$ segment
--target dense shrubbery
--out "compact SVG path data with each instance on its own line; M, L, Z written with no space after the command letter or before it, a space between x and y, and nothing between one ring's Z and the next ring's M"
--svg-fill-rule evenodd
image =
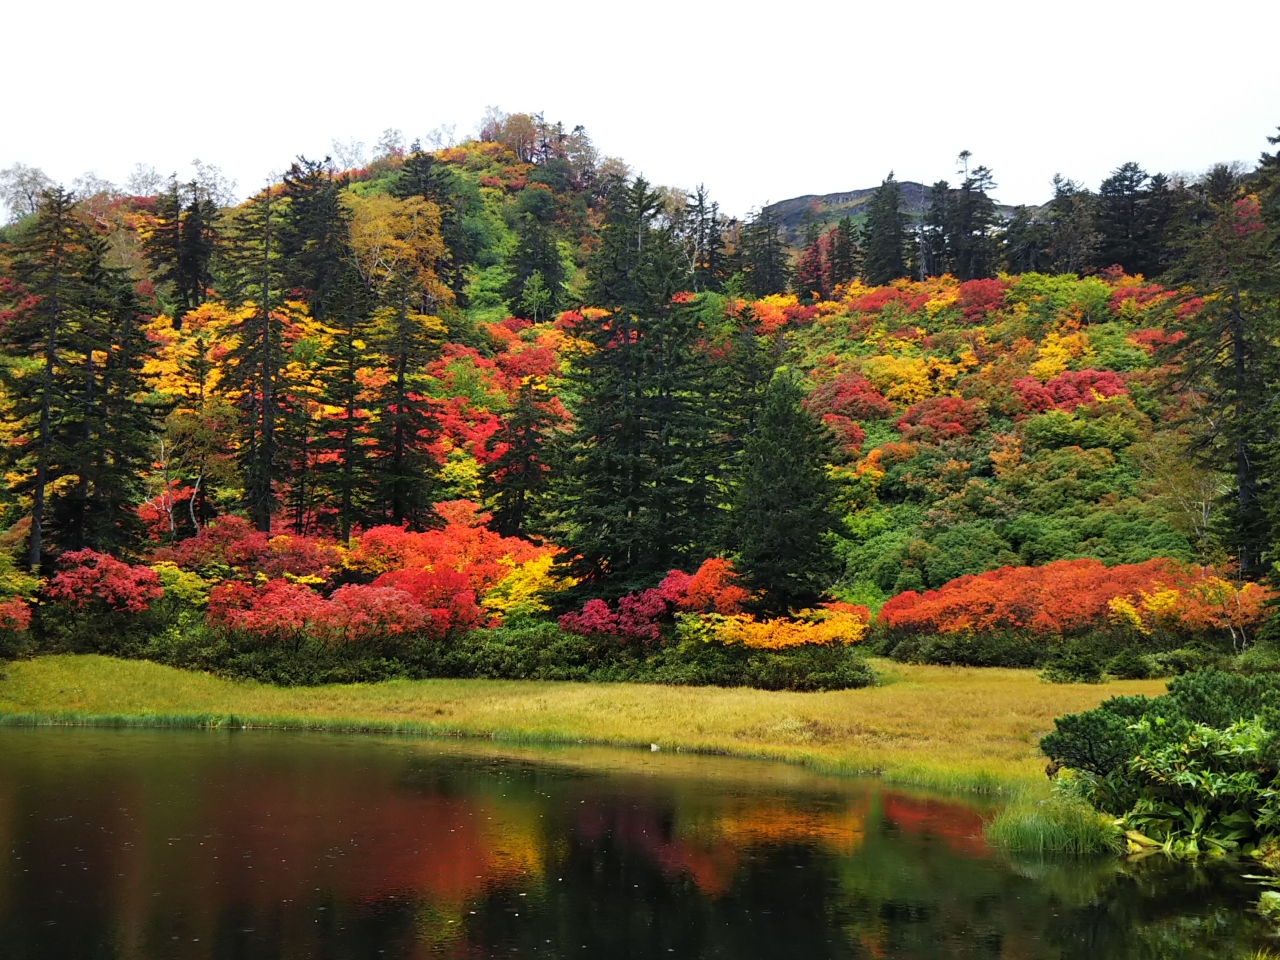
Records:
M1167 694L1156 698L1120 697L1106 701L1096 710L1055 720L1056 730L1041 741L1041 748L1052 761L1051 770L1066 770L1064 789L1090 802L1096 809L1124 820L1133 847L1159 847L1177 856L1280 849L1280 675L1245 676L1206 669L1172 680Z
M45 590L33 631L31 606L18 597L0 602L0 657L23 653L29 632L38 650L107 653L278 684L310 684L432 677L631 681L815 690L867 685L874 676L850 645L860 639L869 617L866 609L838 603L793 620L758 621L740 612L750 597L725 559L709 559L692 575L673 569L655 589L622 597L613 607L598 599L556 624L545 621L550 595L568 584L553 571L556 550L494 533L471 503L437 504L445 526L421 533L379 526L355 538L348 549L321 538L265 537L237 518L217 521L176 547L160 551L153 565L127 563L93 551L67 553Z
M1052 562L1040 568L1008 567L982 574L961 577L934 591L906 591L883 604L876 623L876 648L901 660L932 663L1030 667L1045 665L1050 679L1096 680L1114 662L1112 674L1139 677L1204 665L1204 658L1239 653L1256 637L1274 592L1256 583L1236 584L1210 570L1163 559L1109 567L1094 559Z

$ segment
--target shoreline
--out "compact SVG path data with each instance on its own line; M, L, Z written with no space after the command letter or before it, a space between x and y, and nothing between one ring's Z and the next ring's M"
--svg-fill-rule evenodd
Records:
M991 668L918 667L881 661L875 665L885 682L869 689L804 694L731 688L490 680L402 680L324 687L284 688L244 681L233 681L149 663L89 655L56 655L9 663L0 688L0 726L276 730L483 741L514 746L587 746L689 754L787 763L822 775L876 777L883 782L955 793L1016 799L1048 792L1036 743L1057 715L1091 708L1111 695L1161 692L1162 681L1115 682L1103 685L1054 685L1041 683L1032 671Z

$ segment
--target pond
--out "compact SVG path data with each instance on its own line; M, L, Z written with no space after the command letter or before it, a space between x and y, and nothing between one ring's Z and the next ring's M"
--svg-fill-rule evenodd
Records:
M1175 865L1154 856L1138 863L1045 861L1004 857L985 847L979 833L988 807L863 781L835 780L781 765L682 755L570 748L537 750L388 738L254 732L0 729L0 958L60 958L303 958L512 957L545 958L1241 958L1274 942L1250 906L1259 892L1245 864Z

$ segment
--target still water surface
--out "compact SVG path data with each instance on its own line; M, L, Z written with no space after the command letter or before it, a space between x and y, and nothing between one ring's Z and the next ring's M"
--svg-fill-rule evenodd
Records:
M1151 858L1139 864L1048 862L1000 857L979 840L984 807L865 782L822 778L787 767L710 758L577 749L502 752L480 746L309 734L0 729L0 958L31 958L236 958L655 958L1242 958L1274 942L1249 906L1259 892L1238 863L1191 868Z

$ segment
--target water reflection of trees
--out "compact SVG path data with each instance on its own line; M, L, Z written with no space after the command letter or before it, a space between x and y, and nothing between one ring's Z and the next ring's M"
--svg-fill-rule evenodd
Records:
M6 957L201 958L509 956L671 957L1118 958L1238 957L1260 942L1261 924L1242 910L1253 893L1230 865L1192 869L1154 859L1143 863L1039 861L998 857L980 841L982 810L941 798L850 784L781 789L680 778L605 777L492 758L443 757L386 745L280 737L174 751L182 738L134 737L130 751L96 755L89 735L82 755L64 748L55 764L0 755L0 837L17 858L0 871L0 955Z

